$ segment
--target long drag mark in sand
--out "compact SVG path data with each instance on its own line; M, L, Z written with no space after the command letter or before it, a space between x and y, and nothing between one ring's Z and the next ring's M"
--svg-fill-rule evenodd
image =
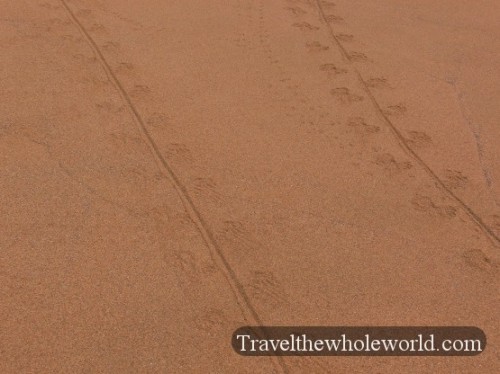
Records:
M156 143L148 131L142 118L125 89L112 70L110 66L94 40L82 24L78 19L65 0L60 1L71 19L89 45L100 62L107 75L109 80L113 83L120 95L125 102L132 116L162 173L166 175L173 185L186 211L194 223L210 253L211 258L223 274L227 281L246 322L251 325L263 325L259 316L252 304L246 292L238 279L236 274L228 262L215 240L212 232L202 216L194 204L187 190L173 170L168 162L161 153ZM287 372L286 368L283 362L278 357L278 362L273 360L279 371Z
M421 166L434 181L438 187L459 204L471 219L491 241L496 247L500 247L500 237L496 235L490 227L484 223L482 219L462 200L448 188L445 184L438 176L409 145L401 133L384 112L374 96L368 85L363 78L359 70L355 67L352 56L349 54L335 34L331 24L328 19L324 11L321 0L316 0L316 5L321 19L327 27L330 35L335 44L339 49L345 61L350 65L369 98L377 113L388 126L395 137L400 147Z

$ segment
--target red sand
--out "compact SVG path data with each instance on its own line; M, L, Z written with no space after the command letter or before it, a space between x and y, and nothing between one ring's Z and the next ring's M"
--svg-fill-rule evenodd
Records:
M108 372L219 373L271 372L310 373L495 373L499 372L500 145L500 96L499 1L358 1L166 0L40 0L0 2L0 373ZM231 334L239 325L258 324L274 325L473 325L482 328L488 337L487 351L473 358L286 358L282 360L240 357L230 349Z

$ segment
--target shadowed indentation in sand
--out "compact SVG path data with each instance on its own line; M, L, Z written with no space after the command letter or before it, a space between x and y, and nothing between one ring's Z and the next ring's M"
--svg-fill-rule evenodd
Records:
M418 131L409 131L408 134L409 135L407 139L408 144L416 148L422 148L432 144L432 140L431 137L424 132Z
M300 29L304 31L310 31L319 30L319 27L309 24L311 23L305 22L296 22L298 23L293 23L292 26Z
M314 52L314 53L326 51L330 48L329 47L324 45L317 41L313 41L306 44L307 49L308 47L309 52Z
M347 70L342 68L337 67L335 64L329 63L324 64L320 65L319 70L322 71L329 73L336 74L343 74L347 73Z
M364 98L361 96L353 93L346 87L342 87L338 88L335 88L330 90L331 95L337 99L339 101L344 104L350 104L350 103L362 101Z
M360 117L354 117L350 119L349 119L347 123L347 125L356 130L364 133L373 134L380 132L380 128L379 126L367 124L364 118Z
M381 166L387 171L391 173L398 173L405 170L412 168L412 163L408 161L397 161L393 155L389 153L382 153L376 157L375 163L380 166Z
M415 210L433 214L443 217L448 218L452 218L456 216L457 212L457 208L449 205L439 205L433 202L431 198L423 195L417 194L411 201L412 205Z

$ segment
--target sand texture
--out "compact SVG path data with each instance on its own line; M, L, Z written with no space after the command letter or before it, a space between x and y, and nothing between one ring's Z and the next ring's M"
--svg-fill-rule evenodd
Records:
M500 47L500 3L496 0L466 1L334 0L0 0L0 373L498 373L500 349ZM230 346L231 334L238 326L255 325L469 325L481 327L489 338L487 350L474 358L398 357L247 358L235 354Z

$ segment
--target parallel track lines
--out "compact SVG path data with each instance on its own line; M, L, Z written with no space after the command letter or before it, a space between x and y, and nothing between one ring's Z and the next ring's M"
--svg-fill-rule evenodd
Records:
M211 230L203 217L195 205L186 188L174 171L171 166L162 154L158 146L149 132L139 112L133 103L130 97L117 77L112 70L109 64L103 54L94 40L73 12L65 0L59 0L65 9L72 21L79 30L95 54L106 73L109 79L113 84L126 104L130 113L139 129L154 158L160 169L168 178L174 187L181 201L184 208L194 223L205 244L209 250L211 258L223 274L232 292L238 306L246 322L250 325L259 326L263 325L262 321L240 281L217 243ZM288 372L281 358L278 357L273 363L280 372Z
M318 10L320 18L327 27L330 35L336 46L337 46L346 62L351 66L354 72L379 116L382 120L388 126L395 137L399 145L403 150L406 153L417 162L434 181L439 188L443 191L462 208L481 231L485 234L495 247L500 247L500 237L494 233L492 229L485 224L478 214L473 211L466 203L450 190L438 176L430 167L408 144L400 131L385 114L359 71L355 66L349 54L342 44L336 36L332 27L327 20L323 7L320 0L315 0Z

